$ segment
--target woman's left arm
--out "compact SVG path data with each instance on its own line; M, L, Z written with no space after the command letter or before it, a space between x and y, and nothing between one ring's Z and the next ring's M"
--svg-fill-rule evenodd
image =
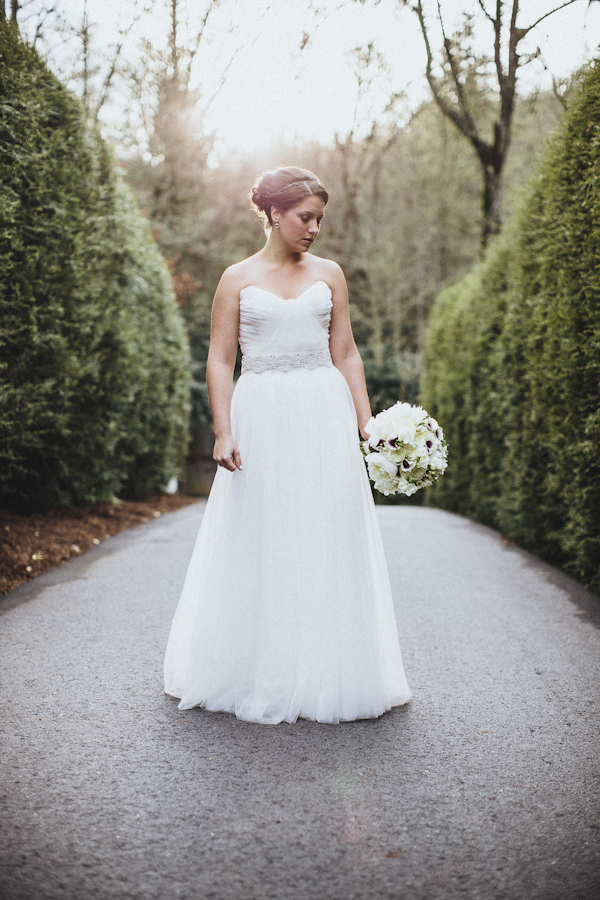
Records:
M363 438L367 440L368 436L364 429L372 414L364 374L364 367L352 333L347 286L342 270L337 264L332 263L332 270L328 278L332 293L333 304L330 327L330 349L334 365L342 372L350 388L356 412L358 425Z

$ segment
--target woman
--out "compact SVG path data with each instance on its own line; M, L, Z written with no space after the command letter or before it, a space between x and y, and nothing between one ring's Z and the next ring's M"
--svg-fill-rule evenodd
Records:
M227 269L218 285L213 305L207 379L215 436L216 474L170 634L165 663L165 692L181 699L180 710L197 706L234 713L241 719L262 723L293 722L299 717L330 723L374 717L411 698L401 660L389 581L375 509L358 441L357 424L364 438L371 413L361 360L352 335L345 278L338 264L308 252L319 232L329 194L312 173L292 166L264 173L252 191L252 201L268 232L267 244L257 254ZM231 394L238 339L243 352L242 373Z

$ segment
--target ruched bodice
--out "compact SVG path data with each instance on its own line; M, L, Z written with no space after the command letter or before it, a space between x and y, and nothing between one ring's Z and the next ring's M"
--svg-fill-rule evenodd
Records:
M244 287L240 293L239 341L243 354L249 356L300 353L327 350L329 345L329 329L332 305L332 291L324 281L317 281L295 299L283 299L265 289L254 286Z

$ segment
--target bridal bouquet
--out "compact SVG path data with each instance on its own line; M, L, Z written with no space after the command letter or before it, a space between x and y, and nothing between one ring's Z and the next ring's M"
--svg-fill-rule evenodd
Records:
M447 448L441 427L423 408L398 401L396 404L371 418L364 428L370 437L361 446L368 468L368 472L376 490L386 495L398 493L410 496L420 489L436 482L447 466Z

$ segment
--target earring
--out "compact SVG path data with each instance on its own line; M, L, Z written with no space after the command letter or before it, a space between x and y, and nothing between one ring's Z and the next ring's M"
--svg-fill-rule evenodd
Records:
M279 223L275 222L277 223L274 223L274 226L276 230L279 230Z

